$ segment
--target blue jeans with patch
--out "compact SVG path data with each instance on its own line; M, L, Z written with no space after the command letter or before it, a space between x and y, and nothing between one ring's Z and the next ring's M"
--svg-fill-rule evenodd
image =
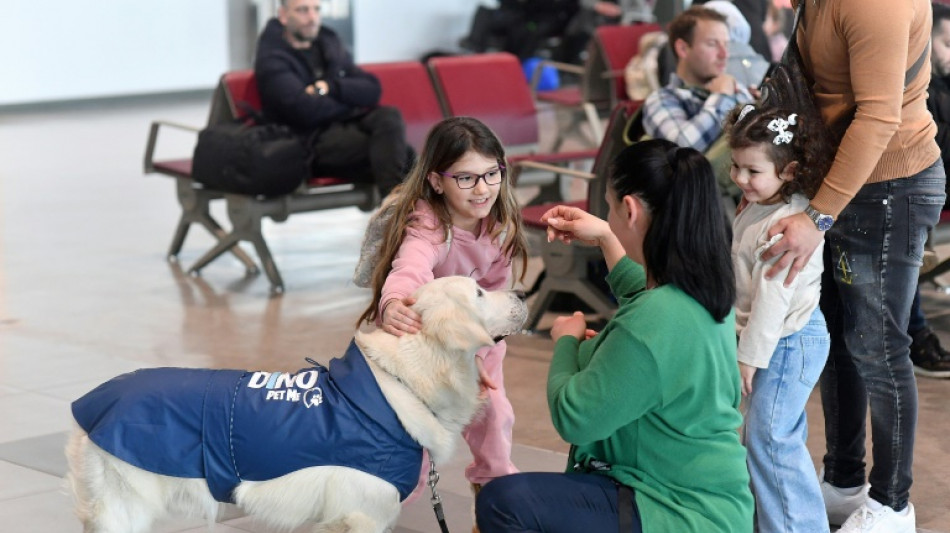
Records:
M945 200L945 175L942 161L938 159L936 163L914 176L863 186L826 235L824 276L822 282L821 308L827 318L831 341L831 353L820 383L826 430L825 480L838 487L857 487L865 483L865 418L870 405L873 464L869 477L871 498L898 511L906 507L912 482L913 452L917 418L917 392L912 363L909 357L911 339L907 332L910 310L916 287L928 230L936 223Z
M753 377L752 388L744 421L743 438L748 454L748 463L756 507L756 524L758 533L820 533L829 531L818 480L806 443L808 430L805 406L811 393L818 381L828 357L830 340L824 317L817 308L807 324L799 331L780 339L767 368L758 370Z

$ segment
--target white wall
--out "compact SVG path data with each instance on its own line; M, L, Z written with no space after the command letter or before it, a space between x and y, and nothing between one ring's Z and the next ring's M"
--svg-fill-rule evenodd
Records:
M150 2L131 0L1 0L0 5L0 106L213 88L221 74L230 68L228 17L228 0L161 0ZM493 4L492 0L349 0L355 33L354 56L361 63L417 59L434 50L458 51L457 42L466 33L478 3ZM259 7L265 17L270 11L270 0L230 0L231 4L244 2ZM251 50L255 43L239 43Z
M473 0L413 0L409 1L373 0L352 0L355 33L354 54L356 61L361 63L418 59L423 55L437 49L457 52L459 39L467 34L472 17L479 2L491 5L490 1L480 2Z
M213 87L217 79L228 67L227 0L161 0L149 2L130 0L3 0L0 10L0 63L3 73L0 77L0 105L196 89Z

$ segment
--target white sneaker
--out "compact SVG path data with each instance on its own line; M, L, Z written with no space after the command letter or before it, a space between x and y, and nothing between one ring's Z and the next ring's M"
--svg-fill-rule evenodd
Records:
M853 513L837 532L840 533L916 533L915 511L913 505L908 502L907 512L903 514L896 513L890 506L884 506L878 511L871 510L867 505L863 505Z
M854 494L846 494L840 489L823 480L823 468L819 475L819 479L821 480L820 487L830 525L834 526L838 526L844 523L854 512L865 504L870 486L869 484L865 484L860 491Z

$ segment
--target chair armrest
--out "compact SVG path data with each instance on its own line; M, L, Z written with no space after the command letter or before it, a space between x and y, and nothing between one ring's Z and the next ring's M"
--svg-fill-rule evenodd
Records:
M590 180L594 179L595 175L589 172L551 164L534 161L523 161L513 165L519 170L523 168L531 168L529 169L548 171L557 174L565 175L579 179Z
M154 166L153 162L154 154L158 139L159 131L163 125L175 129L197 133L201 128L169 121L159 120L151 122L149 133L144 160L144 169L146 173L150 173L154 171Z
M553 67L560 72L563 72L575 74L579 76L583 74L584 70L583 66L549 60L541 60L536 64L532 73L530 86L533 95L537 93L537 87L540 81L542 69L546 67Z
M611 79L620 78L624 76L625 71L621 69L619 70L611 70L605 71L601 73L601 77L605 79Z

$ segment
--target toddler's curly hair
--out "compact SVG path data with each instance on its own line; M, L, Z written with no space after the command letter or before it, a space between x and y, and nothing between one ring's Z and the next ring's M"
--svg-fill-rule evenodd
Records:
M835 150L826 126L818 116L778 107L768 107L758 103L736 106L726 118L725 126L730 148L734 150L762 144L767 146L767 153L779 175L789 163L797 162L793 180L785 183L779 191L784 201L788 202L792 195L800 192L810 199L814 197L833 161ZM779 132L768 129L773 120L787 121L792 114L796 115L794 125L787 126L787 131L793 135L791 141L775 143Z

